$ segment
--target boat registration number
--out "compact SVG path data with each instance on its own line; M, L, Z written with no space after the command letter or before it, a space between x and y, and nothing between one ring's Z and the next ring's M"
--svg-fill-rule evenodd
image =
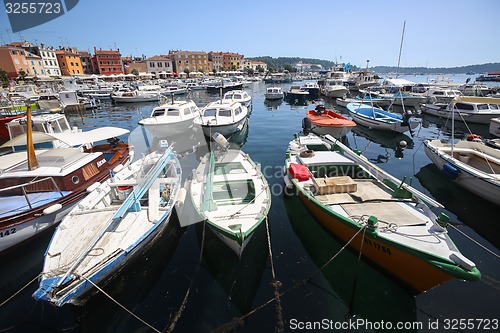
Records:
M9 229L5 229L7 230L0 231L0 238L2 238L10 235L16 233L16 228L11 228Z
M391 249L375 241L365 238L365 242L370 246L374 248L379 251L380 251L389 255L391 255Z

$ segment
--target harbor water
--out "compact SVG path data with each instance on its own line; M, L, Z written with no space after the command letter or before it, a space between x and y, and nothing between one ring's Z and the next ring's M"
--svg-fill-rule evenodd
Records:
M482 275L481 281L467 282L454 279L417 296L374 265L361 259L321 227L296 197L283 196L283 163L288 143L301 128L301 122L307 110L315 107L311 102L306 106L292 106L283 101L269 102L264 100L266 83L256 82L245 88L253 98L249 124L235 141L256 162L261 164L272 191L272 203L267 222L258 228L242 257L238 257L201 223L181 228L178 217L172 218L164 236L139 258L128 265L101 291L82 306L67 305L60 308L32 298L43 263L43 257L51 237L50 231L10 253L1 256L0 285L0 302L6 301L0 308L0 332L151 332L155 331L184 332L276 332L322 331L361 332L425 332L450 331L471 332L500 330L499 302L500 298L500 247L499 208L456 185L436 168L424 153L423 140L436 138L447 140L451 139L451 120L436 118L414 111L422 123L413 134L384 133L357 126L345 138L350 148L360 150L368 159L399 179L406 178L414 187L443 204L446 209L433 209L434 213L445 212L454 223L448 230L453 240L462 253L476 264ZM117 104L104 101L101 108L93 112L68 116L71 125L87 130L103 126L115 126L131 129L130 141L136 148L136 158L154 144L154 138L138 125L140 118L149 116L156 103ZM193 149L193 142L203 144L202 138L189 141L174 138L186 176L196 167L204 148ZM203 91L192 91L186 98L193 99L200 107L218 98ZM470 125L470 129L476 134L489 138L488 125ZM467 127L457 123L454 136L462 137L468 133ZM325 100L325 105L347 115L347 110L336 105L334 100ZM410 81L427 82L428 76L406 76ZM468 75L449 76L455 83L464 83ZM406 149L399 148L400 141L407 141ZM291 84L282 84L285 92Z

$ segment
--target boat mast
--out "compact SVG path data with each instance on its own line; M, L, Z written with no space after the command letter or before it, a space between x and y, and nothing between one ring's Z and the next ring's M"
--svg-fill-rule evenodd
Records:
M32 127L31 108L29 104L27 104L27 154L28 170L31 171L36 169L40 166L37 160L34 148L32 132Z
M402 50L404 37L405 27L406 21L404 21L402 33L401 39L400 46L399 54L397 67L396 78L399 76L400 61L401 57Z

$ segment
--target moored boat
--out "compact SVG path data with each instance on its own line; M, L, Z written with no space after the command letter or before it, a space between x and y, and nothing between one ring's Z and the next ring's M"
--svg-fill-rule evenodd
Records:
M223 100L227 102L238 102L245 106L246 108L250 107L252 102L252 98L246 91L240 90L231 90L224 93Z
M265 95L265 99L268 100L279 100L284 98L284 94L281 88L282 87L267 87L266 90Z
M39 287L33 294L34 298L47 301L59 306L69 303L74 304L81 304L98 290L93 285L105 285L121 269L135 257L144 251L162 236L177 203L181 190L181 169L172 146L163 152L157 151L150 154L117 172L114 176L98 186L92 191L65 217L53 236L46 253Z
M485 124L489 124L491 119L500 116L500 98L488 97L480 97L460 96L455 98L447 104L439 103L422 105L422 111L425 113L440 117L451 119L454 112L456 113L455 119L460 121Z
M357 124L351 120L332 110L326 110L323 105L319 105L313 110L307 110L306 117L310 119L313 124L312 131L318 134L329 134L336 138L340 138L346 135Z
M354 121L359 124L370 128L389 131L393 131L401 133L408 131L412 132L420 124L416 120L411 118L411 114L407 111L402 115L396 114L367 104L359 103L349 103L346 107Z
M255 230L267 216L271 203L271 196L269 186L265 177L261 172L260 165L253 162L249 155L240 150L229 149L206 154L201 160L197 168L193 173L193 179L190 186L190 191L193 204L198 213L222 240L228 246L238 255L241 256L246 246L250 240Z
M447 232L446 225L448 219L443 213L438 217L430 210L427 204L442 207L440 204L390 175L330 136L322 138L310 133L309 135L296 135L295 140L291 141L286 155L285 166L286 171L285 182L288 187L292 188L312 215L328 230L366 258L413 290L419 292L423 292L453 278L474 281L480 279L480 273L475 264L463 255L454 244Z
M210 137L217 132L226 137L230 136L234 133L240 131L243 127L248 118L248 108L238 102L228 103L220 100L218 101L208 103L201 111L201 117L193 119L195 124L201 126L205 135Z

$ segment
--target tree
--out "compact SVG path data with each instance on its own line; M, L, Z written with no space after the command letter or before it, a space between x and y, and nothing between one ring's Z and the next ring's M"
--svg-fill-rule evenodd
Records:
M189 78L190 70L190 69L186 67L183 72L186 73L188 78Z
M213 68L213 74L215 75L217 73L217 69L215 68Z
M260 65L257 65L256 69L259 73L263 73L264 72L264 68Z
M204 69L200 67L198 70L199 72L204 73Z
M0 69L0 81L3 88L7 88L9 84L9 79L6 71L1 68Z
M20 69L18 73L18 77L20 80L24 80L27 75L27 73L22 69Z
M139 74L139 71L138 70L134 68L131 72L131 74L135 75L136 76L140 75Z
M254 69L249 67L247 67L246 70L249 75L253 75L254 73Z

